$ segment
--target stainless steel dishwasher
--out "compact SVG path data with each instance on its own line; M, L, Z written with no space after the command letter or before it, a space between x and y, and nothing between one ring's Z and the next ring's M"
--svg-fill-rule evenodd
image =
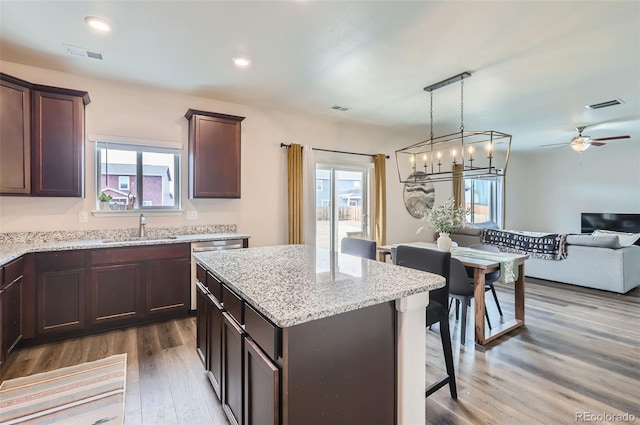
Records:
M226 240L220 240L200 242L191 243L191 250L192 254L196 252L213 251L232 249L238 249L243 248L243 239L230 239ZM196 310L196 262L193 257L191 260L191 310Z

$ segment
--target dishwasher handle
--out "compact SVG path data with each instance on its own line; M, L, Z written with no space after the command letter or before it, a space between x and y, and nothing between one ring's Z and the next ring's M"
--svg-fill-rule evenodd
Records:
M231 240L223 240L192 243L192 252L216 251L221 250L234 249L238 249L243 248L243 239L233 239Z

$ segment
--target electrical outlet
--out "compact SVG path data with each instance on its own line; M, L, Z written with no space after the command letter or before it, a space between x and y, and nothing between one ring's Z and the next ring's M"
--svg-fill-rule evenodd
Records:
M88 222L88 212L86 211L80 211L78 214L78 220L80 223L84 223Z
M197 210L188 210L187 213L187 220L195 220L198 218L198 214Z

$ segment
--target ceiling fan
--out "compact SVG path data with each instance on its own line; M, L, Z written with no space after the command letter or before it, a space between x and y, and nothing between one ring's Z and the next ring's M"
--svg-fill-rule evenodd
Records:
M573 137L568 143L568 144L574 151L579 152L583 152L591 146L603 146L607 143L602 143L606 141L621 139L628 139L631 137L628 135L607 137L601 138L591 138L590 136L586 135L583 136L582 133L587 126L579 126L575 128L578 132L578 136ZM558 146L567 145L567 142L558 143L552 144L542 145L539 147L551 147Z

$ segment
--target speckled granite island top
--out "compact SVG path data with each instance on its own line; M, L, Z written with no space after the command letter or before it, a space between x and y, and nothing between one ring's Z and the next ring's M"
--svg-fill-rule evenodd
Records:
M444 278L437 275L399 266L328 251L304 245L285 245L235 250L195 253L196 260L274 323L283 328L393 300L444 286Z

